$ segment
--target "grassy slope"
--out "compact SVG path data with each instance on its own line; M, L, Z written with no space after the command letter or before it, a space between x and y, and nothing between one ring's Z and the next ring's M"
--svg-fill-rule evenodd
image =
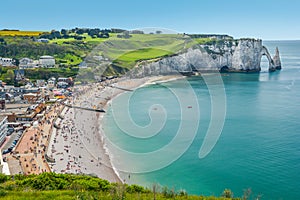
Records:
M0 199L10 199L14 200L25 199L96 199L108 200L129 199L154 199L155 195L156 200L169 199L175 199L179 200L183 199L198 200L233 200L233 198L213 197L209 197L190 195L184 192L179 192L163 187L159 187L157 186L155 194L150 190L137 185L131 185L112 183L95 177L80 175L64 174L44 173L39 175L32 175L26 176L22 175L8 176L0 174ZM240 200L239 198L235 198L235 200Z
M34 191L28 190L30 191L15 191L7 192L4 196L0 197L0 199L13 200L45 200L49 199L54 200L69 200L80 199L93 200L97 199L106 200L137 200L141 199L146 200L154 200L154 195L150 193L148 194L139 193L129 194L125 194L122 198L122 196L112 194L108 192L101 192L83 191L65 190L43 191ZM168 199L177 200L234 200L234 198L229 198L209 196L193 196L191 195L187 196L183 196L167 197L161 194L156 194L156 200L164 200Z
M127 39L119 38L118 39L117 34L110 34L110 38L107 39L103 38L92 38L86 34L83 34L86 38L81 42L93 44L93 45L98 48L98 54L103 55L113 60L116 65L129 69L133 67L138 61L143 60L147 60L161 57L177 53L182 50L190 47L195 44L200 43L204 43L211 40L209 39L199 39L193 40L186 38L182 35L178 34L132 34L132 37ZM68 39L59 39L51 40L51 43L55 43L61 45L65 43L71 43L77 41L73 38Z

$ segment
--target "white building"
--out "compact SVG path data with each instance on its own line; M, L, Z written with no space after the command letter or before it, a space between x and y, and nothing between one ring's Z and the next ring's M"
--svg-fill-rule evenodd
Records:
M47 85L49 89L54 88L56 83L56 79L53 77L51 78L47 81Z
M43 38L41 38L37 40L37 42L48 43L49 41L50 40Z
M0 57L0 66L14 66L13 61L13 59L11 58L4 58Z
M39 63L39 61L37 60L33 60L29 58L24 58L20 59L19 67L22 69L29 68L34 68L38 67Z
M41 56L39 60L39 66L45 68L51 68L55 67L55 61L54 57L50 56Z
M0 116L0 146L4 143L7 133L8 128L7 127L7 116Z

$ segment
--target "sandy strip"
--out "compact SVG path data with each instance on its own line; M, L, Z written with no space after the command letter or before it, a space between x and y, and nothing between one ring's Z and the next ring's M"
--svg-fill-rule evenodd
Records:
M102 123L102 121L104 114L80 109L66 108L61 115L65 117L60 123L60 129L53 129L47 155L55 159L55 163L49 163L52 171L58 173L91 174L107 180L111 182L122 182L117 171L112 165L109 154L105 148L105 133L99 128ZM122 88L129 90L134 89L153 82L161 82L169 80L177 79L181 77L175 76L158 76L154 77L149 77L138 79L118 79L110 80L105 82L76 87L77 92L76 92L72 101L73 105L91 108L101 108L106 109L109 101L126 90L119 89Z

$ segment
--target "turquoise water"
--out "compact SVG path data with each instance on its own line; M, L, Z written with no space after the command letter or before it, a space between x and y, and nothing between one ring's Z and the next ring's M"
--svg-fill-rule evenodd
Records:
M191 126L195 122L199 125L196 135L191 144L181 157L166 167L155 171L144 173L121 172L126 182L142 184L148 186L154 183L167 186L176 190L185 189L189 194L220 195L225 188L230 188L236 196L241 196L244 189L251 188L254 195L261 194L263 199L300 199L300 76L300 41L272 41L264 43L273 55L275 48L278 45L281 55L283 70L272 73L266 73L267 63L263 58L262 63L263 69L261 73L245 74L226 74L222 75L226 96L226 117L220 137L213 149L205 158L199 159L199 151L209 126L212 105L209 91L202 77L190 77L188 81L196 95L200 113L200 121L195 121L195 116L191 115L182 119L180 101L170 89L175 88L183 93L187 90L184 86L185 80L180 80L164 83L145 86L132 94L127 93L116 98L113 103L114 107L121 110L115 113L129 111L134 122L140 126L145 126L151 122L149 111L157 111L156 117L167 113L166 120L161 130L155 135L149 138L140 138L127 135L115 121L113 109L109 109L104 121L104 129L107 137L114 145L131 152L142 153L154 151L171 142L183 121ZM113 161L116 166L126 165L136 170L135 166L141 166L138 160L128 162L125 154L121 156L113 153ZM160 159L168 159L173 152L182 150L175 148L170 153L160 154ZM129 101L129 106L126 106L128 95L132 95ZM164 109L159 108L156 104L161 104ZM150 160L144 165L151 165ZM193 105L190 110L198 108ZM190 97L187 91L186 98Z

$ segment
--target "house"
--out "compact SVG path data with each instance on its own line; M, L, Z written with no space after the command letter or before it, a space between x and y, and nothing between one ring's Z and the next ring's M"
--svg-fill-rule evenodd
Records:
M14 66L14 60L11 58L4 58L0 57L0 66Z
M2 116L7 116L7 121L10 122L19 122L23 124L27 124L29 122L33 122L36 117L37 114L42 113L45 109L46 108L44 103L40 103L38 104L33 104L35 105L29 104L6 104L6 108L5 110L1 110L0 114L0 118Z
M39 66L45 68L54 68L55 66L55 61L54 57L45 55L46 56L41 56L39 60Z
M0 116L0 146L4 143L7 133L8 129L7 124L8 120L7 122L7 116Z
M0 87L0 99L1 99L8 102L20 102L21 100L22 94L23 96L24 89L19 87L9 86L11 85L7 85L3 87Z
M38 67L39 63L39 61L37 60L33 60L29 58L22 58L21 60L20 58L19 64L19 68L22 69L30 68L34 68Z
M61 81L57 83L57 88L66 88L70 85L66 82Z
M51 78L47 81L47 85L48 89L51 89L55 87L56 79L55 78Z
M74 82L72 78L73 77L63 78L65 77L62 77L58 78L58 83L57 84L61 82L69 84L67 85L69 86L74 86ZM65 85L64 83L63 85Z
M22 80L25 76L24 77L25 73L24 69L17 69L19 70L14 70L15 79L18 81Z
M40 93L40 89L38 87L34 87L28 86L30 87L25 87L23 90L23 94L32 93L40 94L38 93Z
M26 93L28 94L24 94L23 97L24 101L26 101L28 103L35 103L39 100L40 96L38 93Z

